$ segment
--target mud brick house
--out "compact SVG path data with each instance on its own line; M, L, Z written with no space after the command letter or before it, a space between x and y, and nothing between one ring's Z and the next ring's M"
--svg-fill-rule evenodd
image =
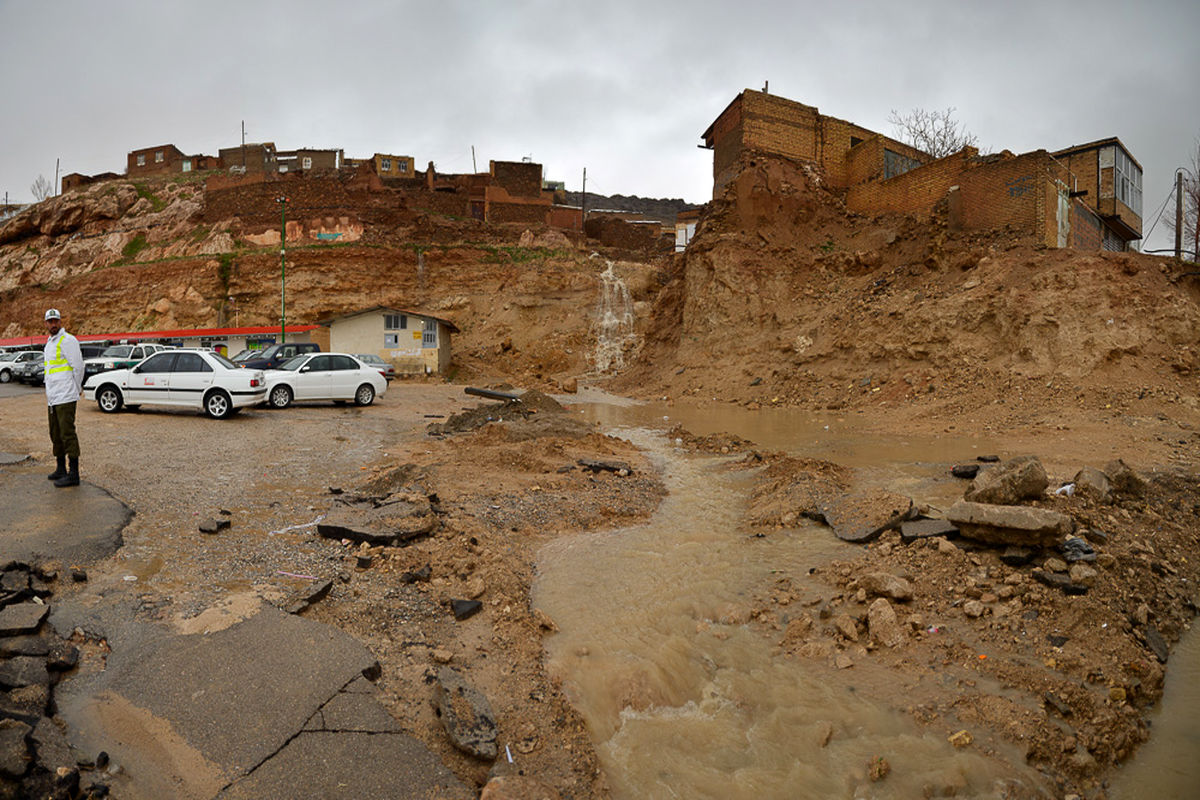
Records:
M292 151L276 151L277 168L280 173L297 172L335 171L344 166L344 151L339 149L299 149Z
M126 175L132 177L147 175L162 175L183 173L214 168L217 161L210 156L185 154L172 144L159 145L161 146L139 149L128 153Z
M415 161L413 157L397 155L376 153L371 160L375 173L381 178L399 178L410 179L415 176Z
M509 222L546 223L553 204L553 191L543 190L543 170L541 164L530 162L493 161L489 161L489 172L470 176L469 209L471 217L490 222Z
M982 156L971 146L936 161L928 154L857 125L820 114L816 108L759 92L744 90L703 134L705 146L714 151L714 198L738 170L743 152L757 152L818 164L828 186L844 191L847 210L871 215L886 212L925 214L944 207L951 229L980 230L1008 227L1044 246L1099 250L1128 250L1141 236L1141 167L1118 139L1111 138L1050 153L1044 149L1018 155L1008 151Z
M222 148L218 151L220 167L227 170L243 171L248 174L253 173L278 173L278 168L275 145L272 141L263 143L248 143L243 145L227 148Z
M60 181L61 192L66 192L76 188L104 181L113 180L123 177L116 173L106 172L90 176L79 173L73 173L63 176Z

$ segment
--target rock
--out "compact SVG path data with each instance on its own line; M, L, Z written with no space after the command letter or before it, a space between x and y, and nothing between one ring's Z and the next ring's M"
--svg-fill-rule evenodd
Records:
M839 539L856 543L865 543L873 540L886 530L897 528L904 521L912 518L914 508L911 498L881 489L872 488L839 495L825 501L820 508L821 514Z
M964 495L964 499L971 502L1004 505L1011 505L1027 499L1036 499L1042 497L1049 483L1046 473L1039 460L1032 455L1009 460L997 467L983 471L975 479Z
M958 553L960 552L959 548L954 544L946 539L943 538L938 540L937 547L938 551L945 554Z
M36 633L42 622L50 611L50 606L30 602L7 606L0 609L0 636L9 636L30 633Z
M47 713L50 700L50 690L48 684L34 684L6 691L0 691L0 718L10 717L24 721L31 725L35 725L38 719Z
M817 746L823 748L827 746L831 740L834 732L834 728L831 722L824 720L817 723L815 727L814 739Z
M405 584L409 584L419 582L429 582L431 575L431 565L427 564L417 570L413 571L407 571L400 576L400 581Z
M1109 687L1109 700L1114 703L1124 703L1127 698L1127 690L1123 687L1117 686Z
M1100 503L1110 503L1112 492L1112 485L1103 471L1092 467L1085 467L1077 472L1073 480L1076 493L1094 500Z
M899 601L907 601L913 597L912 585L905 579L883 572L873 572L864 574L858 578L858 585L866 591L868 595L885 597Z
M1072 563L1082 561L1090 562L1095 561L1097 556L1096 552L1086 539L1079 537L1070 537L1059 545L1059 549L1068 563Z
M1045 572L1040 570L1033 570L1032 577L1040 583L1049 587L1058 589L1069 595L1080 595L1084 594L1088 591L1087 587L1077 585L1072 583L1069 577L1065 575Z
M1094 585L1098 574L1096 570L1089 566L1083 563L1076 563L1070 567L1069 574L1072 583L1090 588Z
M1064 702L1056 695L1052 692L1048 691L1043 694L1043 699L1046 704L1054 708L1060 716L1067 717L1071 715L1072 711L1071 707Z
M492 777L482 790L479 800L561 800L561 794L550 785L530 776L515 774Z
M316 527L318 534L323 537L338 540L347 539L354 542L374 545L399 546L431 534L438 528L439 520L427 498L409 494L391 495L382 499L373 498L342 501L343 505L333 508Z
M969 732L964 729L956 732L952 734L948 737L948 741L956 748L964 748L968 746L973 742L973 738Z
M849 655L843 652L836 655L834 659L834 666L838 669L847 669L854 666L854 661Z
M51 719L42 717L34 727L31 736L38 763L47 770L54 771L61 767L72 768L75 760L63 729Z
M1009 546L999 555L1001 562L1009 566L1016 567L1022 566L1031 562L1035 554L1034 550L1030 548L1014 546Z
M76 568L71 570L71 577L74 582L85 582L89 579L86 570Z
M472 686L456 671L448 667L440 667L437 673L434 701L437 713L447 734L456 748L474 757L490 761L495 760L498 753L495 717L489 702L484 695Z
M936 519L920 519L901 522L900 530L902 542L909 543L921 539L935 537L942 537L951 538L958 535L959 531L953 524L946 520Z
M833 623L836 629L847 639L853 642L858 642L858 634L857 625L854 619L847 614L844 613L834 616Z
M1169 652L1166 642L1154 626L1146 626L1142 632L1142 637L1146 644L1154 654L1160 663L1167 663Z
M28 656L16 656L0 661L0 686L11 689L35 685L49 686L49 677L44 659L40 657Z
M214 534L221 530L229 528L231 524L230 519L208 519L199 523L198 529L201 533Z
M1000 461L1000 457L996 455L981 455L976 458L976 461L983 463L997 463Z
M26 738L32 730L31 726L15 719L0 719L0 776L6 776L15 778L20 777L26 772L30 760Z
M868 609L868 630L871 638L888 647L897 647L905 642L905 635L893 608L887 599L881 597L874 601Z
M1022 506L996 505L965 501L957 501L947 512L947 518L957 526L963 536L992 544L1042 547L1054 544L1074 531L1074 520L1068 515L1049 510Z
M978 600L969 600L963 605L963 609L966 616L973 619L982 616L985 612L985 606Z
M456 599L451 599L450 602L452 612L456 620L461 621L466 620L480 611L482 607L482 603L476 600Z
M1143 603L1136 608L1133 614L1133 621L1140 626L1144 626L1148 624L1150 614L1150 610L1147 604Z
M1108 478L1115 493L1132 497L1140 497L1144 495L1147 488L1147 482L1143 477L1127 465L1120 458L1105 465L1103 472Z
M1109 539L1109 535L1103 531L1094 528L1092 529L1085 529L1080 532L1091 543L1103 545L1107 543Z
M1106 569L1113 569L1117 563L1116 557L1110 553L1099 553L1096 561L1097 565Z
M50 651L50 639L42 636L28 635L23 635L0 638L0 658L11 656L47 656Z
M283 605L284 610L291 614L299 614L329 594L333 585L332 580L317 580L312 582L307 586L293 593Z
M1070 640L1067 636L1055 634L1048 634L1046 637L1047 642L1053 646L1053 647L1060 648Z
M449 664L453 658L453 652L444 649L436 648L431 651L431 656L434 661L440 664Z
M1043 563L1043 568L1047 571L1055 573L1064 573L1068 571L1068 567L1066 563L1060 559L1052 557L1049 557Z
M598 473L604 471L625 475L633 474L633 470L631 466L624 462L611 461L613 462L588 459L578 459L577 464L586 470L594 473Z
M950 471L953 477L964 479L973 479L978 475L980 468L980 464L968 464L966 465L953 465Z

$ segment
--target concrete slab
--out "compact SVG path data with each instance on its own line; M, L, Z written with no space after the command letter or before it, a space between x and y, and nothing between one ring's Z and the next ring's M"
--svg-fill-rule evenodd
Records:
M28 454L16 454L4 452L0 452L0 466L17 464L31 459Z
M66 564L89 564L113 554L122 544L121 532L132 516L130 509L102 489L84 481L79 487L57 488L45 477L51 468L37 469L33 465L5 468L0 474L5 496L11 500L0 504L0 565L9 561L37 562L55 558Z
M374 686L361 677L377 665L374 656L355 639L335 628L289 614L265 603L256 614L219 631L185 634L163 626L135 621L128 607L57 609L51 621L57 628L75 624L106 636L112 648L104 671L62 682L55 691L60 716L69 724L71 744L83 752L108 751L124 771L120 795L127 798L300 797L459 797L450 791L437 796L428 792L458 783L423 745L402 733L376 699ZM412 774L411 781L396 776Z

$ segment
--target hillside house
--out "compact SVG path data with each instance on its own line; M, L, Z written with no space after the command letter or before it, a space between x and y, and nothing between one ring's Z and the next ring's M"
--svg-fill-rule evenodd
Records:
M186 173L196 170L210 169L215 167L216 160L210 156L185 154L172 144L158 146L131 151L127 156L126 176L133 177L152 175L164 175Z
M398 178L411 179L415 177L415 161L413 157L397 155L376 153L371 160L375 173L381 178Z
M820 165L826 185L844 191L847 210L871 215L886 212L928 214L944 203L951 229L984 230L1008 226L1044 246L1084 249L1126 250L1141 237L1141 166L1118 139L1111 138L1051 153L1043 149L1019 155L1007 151L982 157L973 146L939 159L857 125L820 114L816 108L747 89L732 102L703 134L705 146L714 151L714 198L737 173L743 153L757 152Z
M278 168L275 144L271 142L263 143L249 143L219 150L219 161L221 168L229 171L240 172L248 174L261 173L278 173Z

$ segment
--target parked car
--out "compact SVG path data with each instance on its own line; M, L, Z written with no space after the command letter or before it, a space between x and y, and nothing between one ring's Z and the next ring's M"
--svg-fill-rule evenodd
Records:
M5 354L0 359L0 383L8 383L14 379L16 368L26 362L43 357L42 351L26 351L17 351Z
M84 364L85 378L110 370L129 368L155 353L170 349L165 346L151 343L143 343L134 345L128 344L110 346L103 351L100 356L93 358L85 358Z
M394 365L375 354L354 354L354 357L368 366L377 369L384 377L388 381L395 377L396 373Z
M286 408L294 401L331 400L337 402L352 400L359 406L369 405L386 391L387 382L376 369L363 363L349 354L317 352L295 357L278 369L265 372L267 384L267 402L271 407L279 409Z
M44 372L44 354L40 351L32 353L32 358L25 358L13 366L12 379L19 382L35 385L42 383Z
M84 386L84 399L96 401L102 412L113 413L124 407L134 409L143 404L187 407L201 409L207 416L218 419L231 416L243 407L262 403L266 398L267 387L262 371L239 368L223 356L208 349L171 349L157 353L131 368L106 371L88 378Z
M106 345L81 344L80 347L82 359L86 359L100 357L107 348Z
M284 343L270 346L257 355L239 362L241 366L250 369L270 370L279 368L286 362L295 357L303 354L319 352L321 347L314 343Z
M233 356L229 357L232 362L239 365L246 360L255 356L261 352L261 350L243 349Z

